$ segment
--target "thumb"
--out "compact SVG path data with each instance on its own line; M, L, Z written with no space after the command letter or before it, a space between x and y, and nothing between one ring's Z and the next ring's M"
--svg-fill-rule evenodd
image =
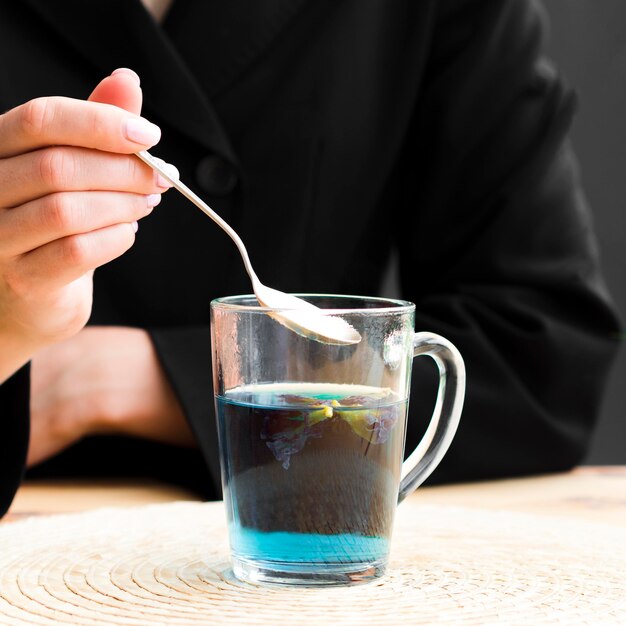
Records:
M118 68L111 75L103 79L96 87L90 95L88 99L89 101L115 105L128 111L138 115L140 114L142 105L142 93L139 76L132 70L125 68Z

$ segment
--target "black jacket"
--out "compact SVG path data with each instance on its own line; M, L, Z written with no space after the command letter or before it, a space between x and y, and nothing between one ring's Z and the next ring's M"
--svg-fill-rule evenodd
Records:
M455 343L466 359L468 378L466 405L457 437L433 479L438 482L562 470L582 460L598 410L607 371L615 351L618 322L599 273L598 257L588 210L566 136L575 108L575 97L544 57L545 17L534 1L508 0L177 0L162 27L154 23L138 0L24 0L0 4L0 58L12 60L0 68L0 109L5 110L37 96L58 94L84 98L101 78L120 65L139 72L145 97L144 115L163 128L163 140L152 152L177 165L183 178L241 233L261 280L282 290L376 295L392 254L398 257L401 296L417 304L417 328L441 333ZM234 244L215 225L173 190L141 226L136 244L128 254L96 272L92 323L146 327L198 439L206 463L194 468L179 456L182 478L201 470L207 497L220 495L210 367L209 301L217 296L251 292ZM23 471L28 419L28 367L0 387L0 509L6 509ZM414 369L407 449L412 448L433 406L435 369L418 358ZM84 441L90 452L75 457L77 474L99 463L108 471L116 440ZM176 463L158 464L159 455L141 465L167 479Z

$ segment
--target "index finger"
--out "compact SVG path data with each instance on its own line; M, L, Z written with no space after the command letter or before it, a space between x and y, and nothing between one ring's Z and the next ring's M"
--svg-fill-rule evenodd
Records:
M76 99L60 96L51 96L34 99L11 110L0 116L0 158L10 157L51 145L77 146L105 151L130 154L152 146L159 142L161 134L159 127L144 118L113 105Z

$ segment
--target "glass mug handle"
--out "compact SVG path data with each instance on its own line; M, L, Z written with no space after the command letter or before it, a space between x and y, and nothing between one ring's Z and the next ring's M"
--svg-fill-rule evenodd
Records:
M413 340L413 356L429 355L436 363L439 370L439 387L434 410L428 427L421 441L402 465L398 502L414 491L436 468L449 448L458 426L463 405L465 390L465 368L463 358L455 346L446 339L434 333L422 332L415 334Z

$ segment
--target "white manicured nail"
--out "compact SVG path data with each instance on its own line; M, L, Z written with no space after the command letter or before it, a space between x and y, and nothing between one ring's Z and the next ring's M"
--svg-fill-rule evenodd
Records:
M124 132L127 139L140 145L153 146L161 139L161 131L159 127L140 117L135 118L129 118L125 121L124 128Z

